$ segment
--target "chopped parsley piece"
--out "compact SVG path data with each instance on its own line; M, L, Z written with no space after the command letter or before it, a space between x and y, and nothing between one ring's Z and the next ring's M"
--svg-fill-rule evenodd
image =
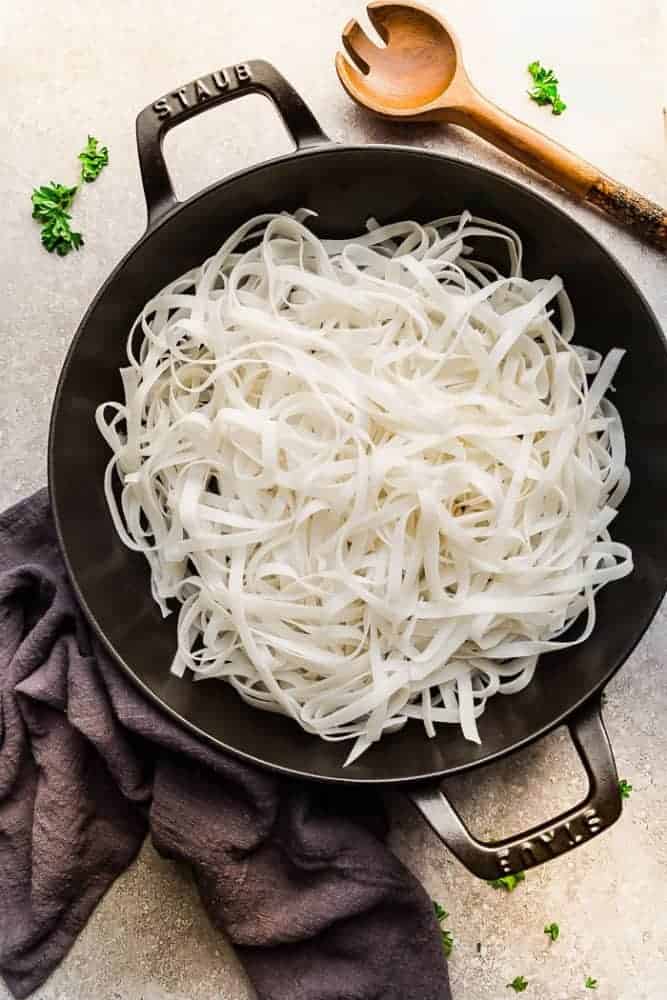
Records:
M520 993L525 991L528 985L528 981L522 976L517 976L512 982L507 984L507 988L513 989L516 993Z
M587 976L585 982L585 987L589 989L598 989L598 981L592 977Z
M619 788L620 794L623 799L628 799L633 791L633 786L624 779L619 780Z
M79 249L83 244L82 234L72 231L70 226L71 216L67 213L77 191L77 186L69 187L51 181L51 184L42 186L33 190L31 199L33 208L32 215L42 226L41 242L49 252L54 252L63 257L73 249Z
M51 181L51 184L42 186L33 190L32 197L33 212L32 217L37 220L44 223L50 222L55 213L66 212L70 206L77 191L77 187L68 187Z
M553 922L552 923L544 927L544 933L549 936L552 942L554 942L558 939L560 932L559 925Z
M558 88L559 82L553 71L542 66L540 62L537 60L529 64L528 69L535 85L528 93L532 100L541 106L551 105L553 115L560 115L567 107L561 98Z
M442 945L445 957L449 958L451 954L454 944L452 932L442 927L442 923L449 917L448 913L438 902L434 901L434 909L437 920L440 925Z
M99 141L94 137L89 135L86 146L83 151L79 154L78 158L81 162L81 177L83 181L89 183L94 181L99 175L102 170L109 162L108 148L105 146L99 146Z
M521 882L525 881L525 874L522 870L518 872L492 880L488 883L495 889L503 889L508 892L512 892L517 886Z
M67 213L57 212L43 227L41 237L42 245L50 252L55 252L60 256L65 256L73 249L80 249L84 242L81 233L72 231L69 224L71 218Z

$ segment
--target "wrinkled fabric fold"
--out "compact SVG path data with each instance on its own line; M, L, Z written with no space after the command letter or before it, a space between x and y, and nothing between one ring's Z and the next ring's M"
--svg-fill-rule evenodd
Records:
M71 590L58 548L45 489L0 515L0 972L15 997L25 997L42 983L64 957L102 895L133 860L148 833L161 854L189 863L209 918L234 942L260 1000L451 1000L445 962L431 901L421 886L384 844L385 824L381 803L371 793L292 782L252 767L201 742L147 701L115 666L91 632Z

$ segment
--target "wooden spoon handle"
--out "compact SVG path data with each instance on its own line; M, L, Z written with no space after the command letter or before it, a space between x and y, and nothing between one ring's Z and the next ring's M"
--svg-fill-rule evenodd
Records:
M661 206L628 187L606 176L601 174L588 191L585 200L601 209L620 222L637 229L652 244L663 251L667 251L667 213Z
M595 167L558 143L506 113L472 89L460 106L443 108L440 117L470 129L491 143L564 188L578 198L595 205L617 220L636 229L641 236L659 249L667 252L667 214L664 209L632 190L604 175Z

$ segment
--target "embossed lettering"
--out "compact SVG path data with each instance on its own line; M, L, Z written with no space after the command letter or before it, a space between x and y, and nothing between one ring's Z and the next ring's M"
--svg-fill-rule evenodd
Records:
M194 84L197 101L199 103L203 102L211 97L211 93L207 86L201 79L197 79Z
M583 840L583 836L577 833L573 833L569 822L563 823L563 829L568 839L568 842L571 847L575 846Z
M216 71L212 74L212 78L215 84L220 91L223 91L229 87L230 81L226 69Z
M171 108L166 97L162 97L153 104L153 109L161 119L168 117L171 113Z
M251 73L249 67L245 64L237 64L234 68L239 83L247 82L251 80Z
M540 842L544 845L549 854L553 856L557 853L554 843L555 833L552 829L544 833L540 834L539 838Z
M186 92L185 88L181 88L170 96L177 97L178 98L183 108L187 108L191 106L190 105Z
M521 845L520 849L523 867L530 867L538 863L539 863L539 858L536 852L534 842L528 841Z
M603 823L601 817L596 813L594 809L589 809L585 814L584 819L584 823L590 833L593 835L597 833L602 829Z
M516 847L499 849L494 853L500 872L507 873L520 867L529 868L550 857L554 857L576 846L587 838L596 834L604 827L604 820L592 809L588 809L582 817L541 833L533 840L525 841Z
M510 870L511 866L509 859L509 851L505 849L497 852L496 856L499 866L503 872L507 872Z

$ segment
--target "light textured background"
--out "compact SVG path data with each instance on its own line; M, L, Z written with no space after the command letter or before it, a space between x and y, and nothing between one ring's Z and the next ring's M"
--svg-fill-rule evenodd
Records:
M146 104L185 81L233 62L261 56L274 62L304 95L326 131L335 139L408 142L461 155L517 176L567 207L617 252L663 321L667 324L667 269L663 259L588 210L574 208L561 195L476 139L455 130L435 127L405 130L372 121L347 101L331 67L339 30L362 5L332 0L190 0L0 1L0 183L3 211L0 270L4 306L0 318L0 504L5 506L44 483L48 415L55 383L67 345L88 302L113 265L142 233L144 213L133 139L134 115ZM663 611L627 666L609 686L605 714L621 772L636 788L618 825L593 842L533 873L514 895L499 894L467 874L412 812L397 802L393 842L399 854L448 910L456 942L451 968L455 1000L500 1000L514 995L504 985L520 973L531 981L525 997L543 1000L662 1000L667 997L667 790L667 684L662 670L667 649L667 618ZM497 102L575 149L613 175L667 204L663 74L666 46L660 23L661 0L562 0L554 5L529 0L430 0L457 26L472 78ZM252 995L229 945L210 927L199 906L187 871L161 860L148 846L132 869L111 890L64 964L35 996L44 1000L247 1000ZM517 758L457 781L457 801L477 833L511 833L577 800L584 781L566 736L559 732ZM166 151L180 191L187 195L227 173L290 147L269 102L251 96L182 126L169 135ZM112 165L76 204L75 214L87 241L83 251L61 260L42 252L28 196L33 185L49 181L74 182L77 153L90 130L109 145ZM534 57L556 67L569 110L559 119L527 100L525 65ZM553 919L561 924L562 940L550 946L541 928ZM587 973L601 982L596 995L582 988Z

